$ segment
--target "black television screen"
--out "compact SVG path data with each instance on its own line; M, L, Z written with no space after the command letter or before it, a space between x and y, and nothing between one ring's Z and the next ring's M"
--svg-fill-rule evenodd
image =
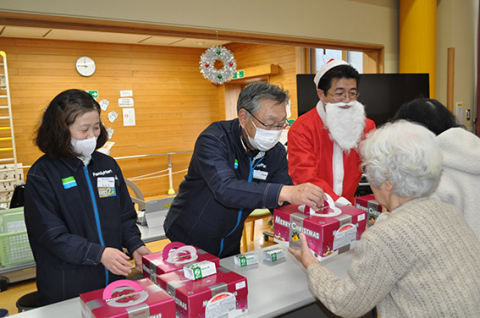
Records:
M429 98L429 74L361 74L358 90L360 93L358 100L365 106L367 117L373 120L378 127L391 119L402 104L417 98L422 97ZM298 117L315 107L319 99L316 90L313 80L315 74L297 74L297 87Z

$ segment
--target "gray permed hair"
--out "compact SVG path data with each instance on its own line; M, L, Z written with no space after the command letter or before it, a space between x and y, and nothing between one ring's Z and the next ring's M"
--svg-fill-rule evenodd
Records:
M403 120L393 123L388 123L368 134L365 140L361 143L360 148L363 163L362 167L369 181L377 188L387 180L393 185L393 193L401 197L415 198L428 196L435 191L440 181L442 172L443 156L434 134L426 128L420 125Z

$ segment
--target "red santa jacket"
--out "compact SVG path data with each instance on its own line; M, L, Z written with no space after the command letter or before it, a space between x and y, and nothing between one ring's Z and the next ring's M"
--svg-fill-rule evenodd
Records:
M288 133L288 153L289 173L295 185L309 182L320 187L336 201L341 197L333 191L333 177L332 160L334 145L333 141L330 139L328 130L324 128L324 124L315 106L315 108L301 116L293 123ZM357 151L351 150L348 155L343 151L344 171L343 190L342 195L353 204L356 190L361 177L361 172L359 167L361 163L360 157ZM375 129L375 123L367 117L364 131L364 135L371 130Z

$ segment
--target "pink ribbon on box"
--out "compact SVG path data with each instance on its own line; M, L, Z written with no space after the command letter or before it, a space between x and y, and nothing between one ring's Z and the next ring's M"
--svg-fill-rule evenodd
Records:
M187 263L195 261L198 257L196 248L190 245L186 245L180 242L170 242L164 249L162 253L162 257L166 262L174 264L178 264ZM180 261L180 257L183 253L185 256ZM175 248L172 252L171 250Z
M102 296L104 300L109 299L111 298L113 293L116 288L123 287L130 287L135 291L142 291L143 289L141 285L134 281L125 279L123 280L118 280L109 284L104 290Z

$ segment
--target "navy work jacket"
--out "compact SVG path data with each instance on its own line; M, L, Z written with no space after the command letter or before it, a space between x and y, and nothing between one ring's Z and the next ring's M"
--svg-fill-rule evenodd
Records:
M124 277L112 274L99 262L105 247L112 247L121 250L123 246L131 253L143 245L138 228L135 223L137 215L119 166L113 158L95 151L90 162L86 167L79 158L57 159L45 155L37 160L28 173L25 192L25 218L28 235L37 267L37 284L40 306L75 297L81 293L105 287L108 283Z
M185 180L180 184L179 191L167 215L164 227L168 238L172 241L178 241L195 246L220 257L226 257L239 253L244 222L253 209L264 208L274 209L278 206L279 196L282 186L293 184L288 172L288 166L285 147L279 143L263 155L257 151L252 152L246 149L242 140L242 131L238 119L230 121L222 121L213 123L198 137Z

